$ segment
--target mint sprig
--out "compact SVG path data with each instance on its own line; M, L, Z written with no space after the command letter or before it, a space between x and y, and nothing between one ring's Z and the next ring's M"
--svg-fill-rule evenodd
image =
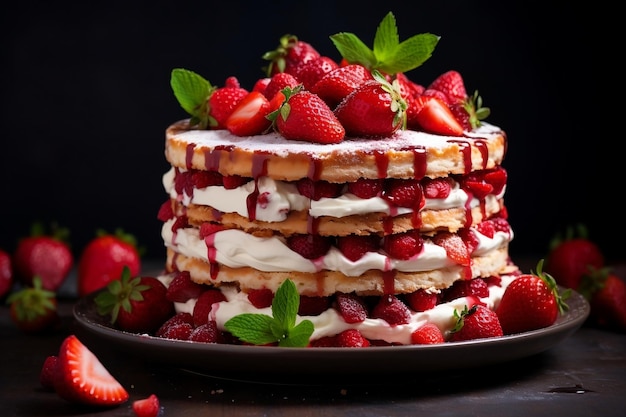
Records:
M184 110L192 116L190 122L192 126L199 125L199 128L205 129L209 126L217 126L217 121L209 115L208 100L212 93L215 91L216 87L212 86L210 82L198 74L192 71L180 68L172 69L171 75L170 84L174 94L179 103Z
M304 320L296 325L296 319L299 306L300 298L294 283L290 280L286 280L278 288L272 302L272 316L253 313L246 313L235 316L224 323L225 329L236 337L245 342L257 345L263 345L275 343L282 347L306 347L314 330L313 323L309 320Z
M329 37L342 56L350 63L358 63L371 70L376 69L390 75L407 72L420 66L431 56L434 49L440 38L439 36L428 33L414 35L400 43L395 17L390 11L380 23L375 34L373 49L371 49L353 33L341 32Z

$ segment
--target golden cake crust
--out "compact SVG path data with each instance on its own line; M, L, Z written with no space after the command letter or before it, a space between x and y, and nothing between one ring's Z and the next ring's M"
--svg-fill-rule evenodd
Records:
M218 222L228 228L237 228L256 235L264 235L279 233L285 236L308 233L310 220L306 211L291 211L285 220L278 222L251 221L247 218L236 213L218 213L209 206L190 204L184 207L181 201L170 199L174 212L178 215L186 215L192 225L199 227L204 222ZM352 215L339 218L326 216L318 218L316 228L318 234L326 236L344 236L352 234L358 235L400 233L415 229L412 213L396 216L390 220L385 213L370 213L361 215ZM420 212L421 217L420 232L426 234L444 230L454 233L466 226L467 216L465 209L461 208L440 210L424 210ZM474 207L471 212L472 226L499 212L503 206L503 199L493 200L484 207Z
M254 178L264 175L277 180L293 181L308 177L317 180L324 180L337 183L353 182L360 178L399 178L444 177L454 174L464 174L474 170L491 169L501 164L506 152L506 134L498 128L487 124L465 137L450 137L431 135L421 132L403 130L388 138L376 139L346 139L338 144L319 144L285 139L277 134L260 135L249 137L237 137L224 130L197 130L190 127L188 120L182 120L167 127L165 157L172 166L184 169L215 170L224 175L237 175Z

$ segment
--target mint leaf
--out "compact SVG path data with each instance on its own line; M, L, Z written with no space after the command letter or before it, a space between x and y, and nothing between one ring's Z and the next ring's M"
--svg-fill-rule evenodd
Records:
M304 320L296 325L296 321L299 304L299 295L294 283L290 280L285 280L277 290L272 303L272 316L261 314L246 313L235 316L225 322L224 327L233 335L246 342L258 345L268 344L277 342L279 346L292 347L304 347L308 345L310 337L314 330L313 323L309 320Z
M241 314L232 318L225 323L227 330L243 341L259 345L272 343L277 341L277 337L271 332L271 325L273 321L272 317L264 314Z
M170 82L171 87L176 98L183 109L192 116L191 123L193 125L199 124L202 129L206 128L211 122L208 115L207 100L215 89L206 79L192 71L180 68L172 70Z
M391 11L383 19L377 29L373 44L373 50L368 47L355 34L342 32L331 36L332 41L344 59L351 63L358 63L371 70L376 69L390 75L409 71L422 65L431 55L440 38L439 36L427 33L416 35L402 42L399 39L395 17Z

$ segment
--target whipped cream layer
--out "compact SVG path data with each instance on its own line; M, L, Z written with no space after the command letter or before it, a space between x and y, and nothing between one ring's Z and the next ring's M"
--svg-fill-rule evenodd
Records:
M445 339L456 324L455 310L462 311L464 307L473 305L473 299L466 297L462 297L454 300L436 305L433 309L422 312L411 312L410 320L407 324L397 325L391 325L382 319L368 318L358 323L348 323L344 321L340 313L332 307L318 316L297 316L296 323L309 319L315 326L310 340L314 340L328 336L333 336L347 329L358 329L364 337L371 340L382 340L387 342L406 345L411 344L411 333L426 323L434 323L443 332ZM213 304L208 320L214 320L221 330L225 330L224 323L234 316L245 313L251 313L262 314L272 316L271 307L259 309L250 303L246 294L231 287L220 288L227 300ZM479 300L492 309L496 308L506 288L517 276L511 275L506 275L501 277L500 285L489 285L489 296ZM196 299L191 299L185 303L175 303L176 312L187 312L192 314ZM174 273L158 277L167 286L172 281Z
M163 223L162 237L166 246L188 257L200 259L208 263L218 263L233 268L250 267L265 272L288 272L292 271L310 273L323 270L338 271L347 276L357 277L369 270L412 272L430 271L456 265L448 256L444 248L425 238L422 252L406 260L393 259L382 252L369 252L360 259L353 261L345 257L340 250L333 246L325 255L317 259L308 259L289 248L283 238L275 236L269 237L258 237L237 229L222 230L201 239L197 228L180 228L173 232L172 228L176 219L171 219ZM480 256L502 247L510 242L514 233L496 232L492 238L486 236L474 229L480 243L471 256Z
M233 189L227 189L222 186L210 186L200 189L194 188L190 196L184 191L179 195L174 188L175 169L171 168L162 178L164 188L170 197L181 201L185 207L191 204L209 206L223 213L236 213L244 217L249 217L247 198L258 188L258 193L264 197L257 200L255 218L260 221L273 222L285 221L290 211L307 211L308 215L315 218L325 216L338 218L354 215L360 215L372 213L382 213L395 216L413 212L413 208L391 206L387 200L379 196L364 199L349 193L333 198L322 198L314 201L299 193L295 184L277 180L264 176L249 182ZM455 180L447 198L426 198L422 210L472 209L482 204L479 199L472 197L468 204L468 195ZM483 201L486 207L496 206L506 191L505 186L498 195L488 194Z

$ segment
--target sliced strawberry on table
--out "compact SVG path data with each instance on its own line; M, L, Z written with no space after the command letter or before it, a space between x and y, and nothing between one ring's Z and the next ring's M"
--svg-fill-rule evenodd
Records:
M174 314L174 303L167 298L167 289L164 284L155 277L147 276L131 276L130 269L125 267L120 278L109 283L106 288L95 297L95 302L99 315L110 316L110 321L120 329L126 331L138 333L151 333L155 331L169 318Z
M44 289L42 285L42 281L37 275L33 280L33 287L25 287L9 295L6 301L9 305L9 313L11 319L21 331L28 333L39 333L56 330L60 323L60 317L58 313L56 293L52 291Z
M121 229L117 229L113 234L99 229L96 237L89 242L84 249L79 260L77 281L78 287L78 295L83 296L105 287L111 282L120 278L124 267L129 267L131 276L136 276L141 271L141 252L133 235L126 233Z
M42 224L37 223L32 226L30 235L19 240L12 259L13 270L16 279L28 286L32 286L34 276L40 277L44 289L55 291L63 284L74 265L74 258L68 242L69 230L53 225L49 234L44 228Z
M159 414L160 408L160 403L158 398L154 393L149 396L138 400L133 401L132 406L133 411L137 417L155 417Z
M568 227L564 235L558 235L551 241L549 251L545 263L545 271L554 277L557 283L562 286L567 288L578 289L584 276L605 266L605 258L599 246L592 240L589 237L587 228L583 225L577 225L577 227Z
M58 353L56 369L54 373L54 388L58 395L68 401L87 405L108 407L120 405L128 400L129 395L125 388L114 378L92 351L87 348L75 335L70 335L63 342Z
M345 130L333 112L320 97L310 92L297 88L291 91L284 89L286 101L278 110L269 116L273 120L278 131L287 139L306 141L325 144L342 142L345 136Z
M588 320L589 323L598 327L619 332L626 332L626 282L609 268L602 268L584 276L581 283L580 288L581 294L590 301L590 314Z
M543 272L543 260L539 260L536 272L520 275L508 285L496 309L504 334L518 333L548 327L555 322L559 314L563 313L568 308L564 300L569 296L569 289L560 295L555 279L549 274Z

